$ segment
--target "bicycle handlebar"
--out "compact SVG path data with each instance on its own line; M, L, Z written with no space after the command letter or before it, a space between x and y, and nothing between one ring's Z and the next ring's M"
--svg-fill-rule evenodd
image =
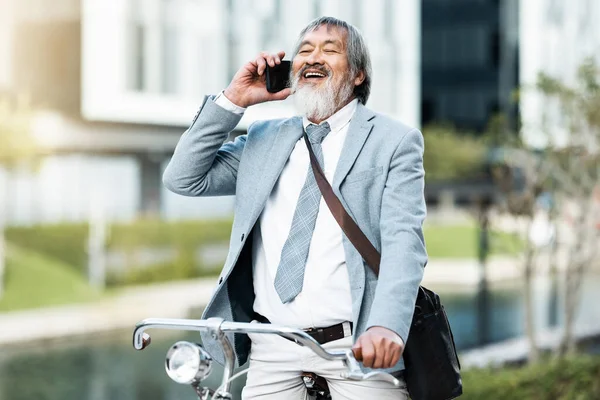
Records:
M329 351L325 349L312 337L302 330L273 324L245 323L222 321L219 325L218 330L224 333L243 333L276 334L294 341L300 345L308 347L319 356L327 360L345 359L345 351ZM144 320L137 324L134 333L134 348L137 350L142 350L149 345L150 337L144 334L146 329L157 328L177 330L200 331L210 330L216 323L215 319L200 320L178 319L169 319L151 318Z
M346 379L355 380L380 379L390 382L396 387L400 386L400 381L390 374L382 372L363 373L351 349L343 350L326 350L312 337L305 332L299 329L270 324L230 322L219 318L210 318L205 320L149 318L137 323L133 335L133 345L136 350L142 350L150 344L150 336L144 331L153 328L174 330L197 331L208 331L215 340L219 341L225 355L225 363L223 379L223 394L228 393L229 389L229 379L233 374L235 362L235 356L233 347L224 333L244 333L275 334L289 339L302 346L306 346L323 359L330 360L342 360L349 370L341 376Z

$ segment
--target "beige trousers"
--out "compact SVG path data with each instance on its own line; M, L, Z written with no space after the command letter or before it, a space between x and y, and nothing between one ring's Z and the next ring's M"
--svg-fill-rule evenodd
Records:
M249 334L252 343L247 381L242 393L242 399L247 400L259 399L264 400L306 400L308 396L300 374L303 371L313 372L327 379L333 400L349 399L354 400L374 399L383 400L404 400L409 399L405 385L395 389L390 383L383 381L352 381L340 378L340 374L346 370L341 360L332 361L324 360L308 349L276 335L256 334ZM326 349L346 349L352 346L351 336L324 344Z

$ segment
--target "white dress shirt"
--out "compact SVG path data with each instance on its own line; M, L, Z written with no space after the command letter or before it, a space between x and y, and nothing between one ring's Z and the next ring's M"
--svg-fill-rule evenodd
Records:
M312 173L306 143L302 139L297 142L276 183L257 222L253 238L253 280L255 295L254 310L267 318L273 323L297 328L324 327L353 319L351 293L342 240L342 231L322 197L320 203L319 210L306 264L302 291L294 300L286 304L282 303L274 287L274 282L283 246L288 236L299 196L308 172ZM357 108L356 98L325 121L331 126L331 131L322 142L324 161L324 174L331 184L348 130L349 123ZM234 104L221 93L215 100L216 104L232 112L241 114L246 110ZM311 123L305 116L302 123L305 128Z

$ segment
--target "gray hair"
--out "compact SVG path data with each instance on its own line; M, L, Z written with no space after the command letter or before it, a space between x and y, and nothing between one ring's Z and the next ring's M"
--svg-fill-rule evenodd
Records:
M302 41L306 34L316 30L323 25L330 27L344 28L347 33L346 46L347 56L351 74L355 77L361 70L364 74L364 81L359 85L354 88L354 94L362 104L366 104L370 94L371 86L371 79L372 72L370 56L366 43L362 35L355 27L348 23L333 17L321 17L313 21L301 31L293 52L292 59L298 54Z

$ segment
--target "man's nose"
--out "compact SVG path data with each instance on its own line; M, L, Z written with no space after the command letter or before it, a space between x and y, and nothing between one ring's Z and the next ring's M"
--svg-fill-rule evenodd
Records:
M308 65L314 65L316 64L323 65L321 54L321 52L317 49L315 49L308 57L306 61Z

